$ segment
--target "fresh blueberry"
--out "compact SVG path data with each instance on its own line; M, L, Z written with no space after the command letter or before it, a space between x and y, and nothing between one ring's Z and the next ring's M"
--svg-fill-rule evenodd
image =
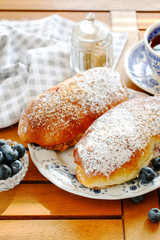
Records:
M144 199L144 195L140 195L142 196L132 197L131 200L136 203L141 203Z
M157 208L153 208L148 212L148 216L149 218L152 222L156 222L160 221L160 210Z
M14 160L16 161L12 162L10 166L12 171L13 175L18 173L22 168L22 164L20 160Z
M160 157L156 157L158 158L153 159L152 163L155 170L160 170Z
M4 144L8 144L7 143L4 139L0 139L0 149L2 145L3 147Z
M0 165L2 163L4 159L3 154L0 150Z
M153 169L149 167L145 167L140 170L140 174L139 177L143 185L144 184L151 182L154 178L155 176L155 173Z
M4 164L0 164L0 180L4 180L8 178L9 177L11 177L12 172L10 167Z
M18 158L22 158L24 156L25 152L25 147L21 144L17 144L13 146L13 149L16 149L18 152Z
M16 161L14 160L18 159L18 151L17 150L12 148L10 145L6 144L4 144L1 148L1 150L4 156L7 161Z

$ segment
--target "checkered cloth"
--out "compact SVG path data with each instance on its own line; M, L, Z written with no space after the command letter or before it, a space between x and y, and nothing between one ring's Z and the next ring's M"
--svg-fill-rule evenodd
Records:
M0 21L0 129L9 126L18 122L23 110L30 100L52 86L72 76L69 63L70 41L72 29L75 23L67 19L65 19L57 15L54 15L40 20L22 21L5 21L7 20ZM127 39L127 33L113 33L114 67L115 68L123 49Z

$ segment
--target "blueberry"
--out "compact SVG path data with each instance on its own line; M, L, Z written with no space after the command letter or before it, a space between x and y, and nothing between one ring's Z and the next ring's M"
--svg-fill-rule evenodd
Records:
M4 156L7 161L15 161L18 157L18 151L17 150L12 148L10 145L6 144L4 144L1 148L1 150Z
M0 165L2 163L4 159L3 154L0 150Z
M7 143L4 139L0 139L0 149L2 145L3 147L4 144L8 144Z
M152 222L156 222L160 221L160 210L157 208L153 208L148 212L148 216L149 218Z
M160 157L158 157L154 159L153 160L152 162L154 169L159 170L160 170Z
M143 185L144 184L151 182L154 178L155 176L155 173L153 169L149 167L145 167L140 170L140 174L139 177Z
M25 152L25 147L21 144L17 144L13 146L13 149L16 149L18 152L18 158L22 158L24 156Z
M133 197L130 199L136 203L141 203L144 199L144 195L140 195L142 196Z
M11 177L12 172L10 167L4 164L0 164L0 180L4 180L8 178L9 177Z
M20 160L14 160L16 161L12 162L10 166L12 171L13 175L18 173L22 168L22 164Z

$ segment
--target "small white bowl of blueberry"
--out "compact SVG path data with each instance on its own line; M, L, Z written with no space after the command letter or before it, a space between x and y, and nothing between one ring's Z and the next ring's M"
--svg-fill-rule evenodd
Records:
M20 182L24 177L27 171L28 170L29 158L24 146L22 144L8 140L0 139L0 192L9 190L19 184Z

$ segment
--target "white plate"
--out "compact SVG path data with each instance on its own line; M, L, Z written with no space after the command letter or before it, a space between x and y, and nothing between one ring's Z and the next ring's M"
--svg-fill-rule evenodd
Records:
M160 77L157 75L153 74L153 72L148 63L147 58L145 52L144 40L141 40L133 45L127 52L125 56L124 66L127 74L133 83L135 84L142 89L154 95L160 95Z
M156 177L151 183L147 184L143 184L137 179L115 186L104 189L93 189L87 188L80 184L76 178L75 173L76 165L73 158L73 147L69 149L62 153L50 150L45 149L39 146L32 144L28 145L31 157L34 163L40 172L49 180L57 186L71 193L82 196L90 198L99 199L110 199L114 200L119 199L129 198L141 195L154 190L160 187L160 171L156 172ZM146 96L146 94L130 90L129 89L129 98L142 97Z

